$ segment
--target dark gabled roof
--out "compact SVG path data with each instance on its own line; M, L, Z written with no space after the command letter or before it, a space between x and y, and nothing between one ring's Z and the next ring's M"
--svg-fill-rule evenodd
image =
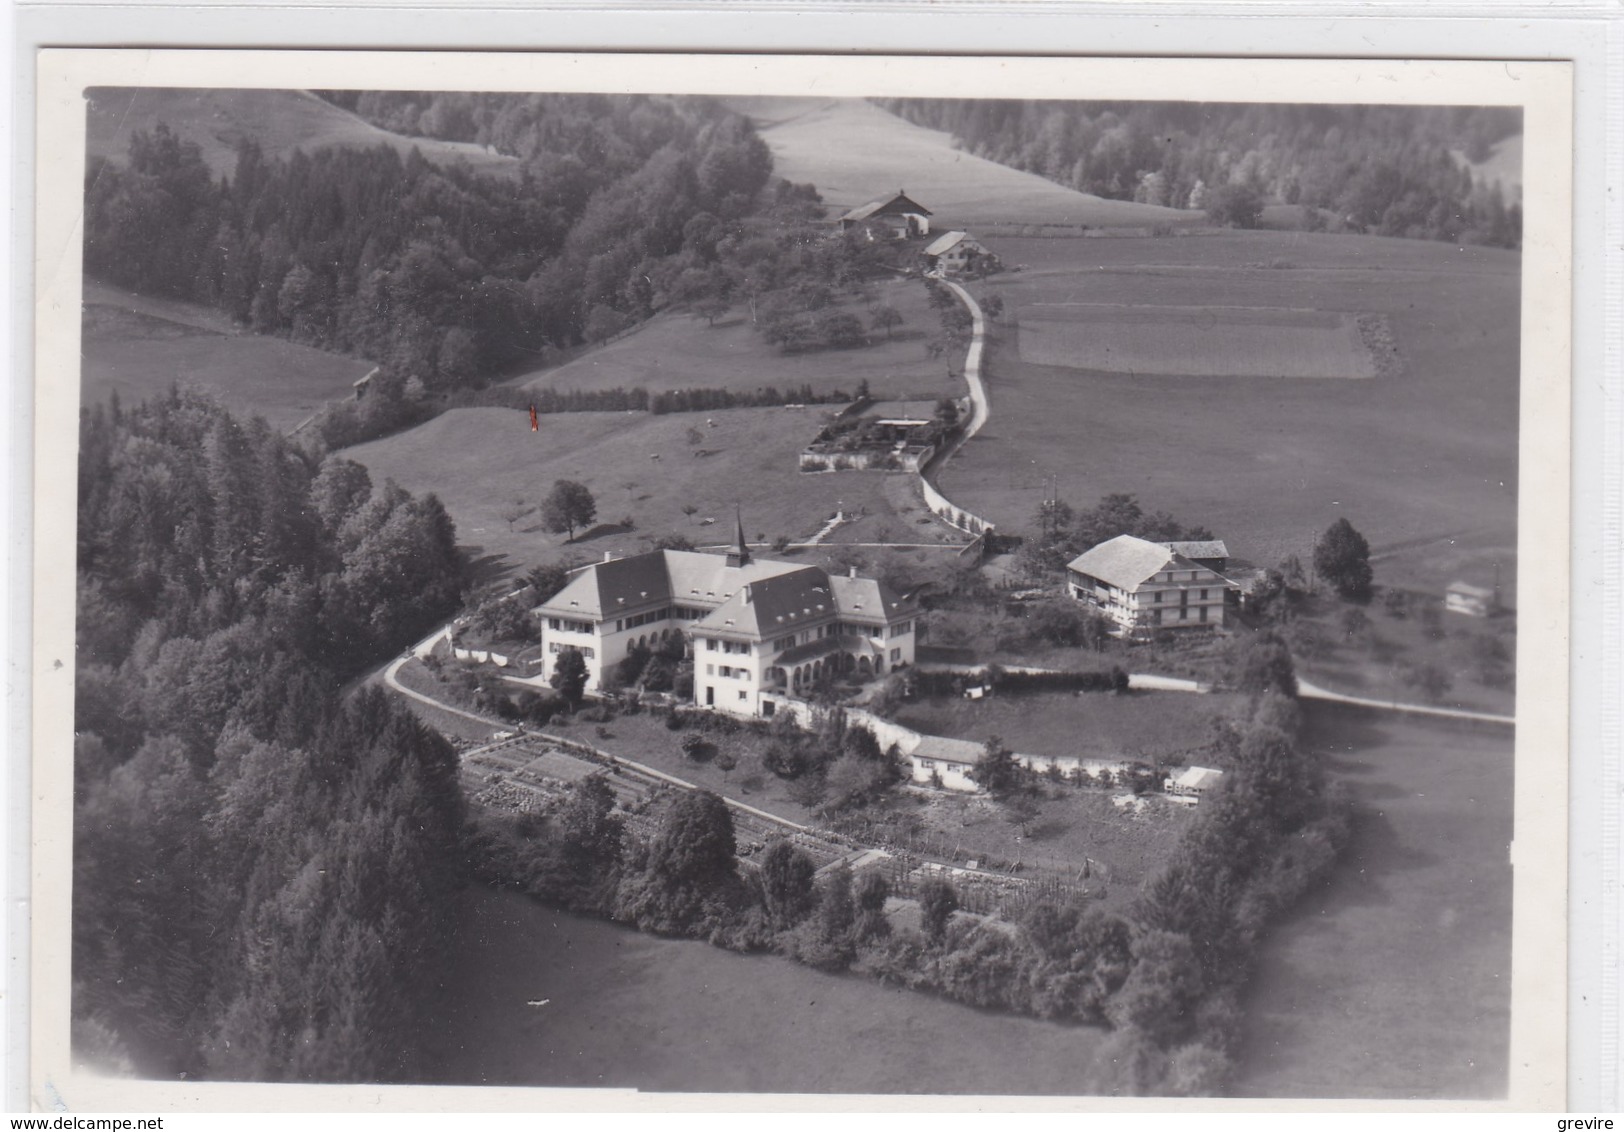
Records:
M751 581L720 606L698 622L694 628L700 631L743 634L759 639L768 639L806 625L821 623L834 617L836 609L827 574L819 567L807 566L790 572Z
M876 579L835 575L830 578L830 585L838 611L844 620L876 625L885 624L899 617L911 615L918 612L918 603L914 594L900 595L882 582Z
M1223 540L1207 540L1205 541L1167 541L1159 544L1184 557L1197 560L1201 559L1226 558L1230 555Z
M932 216L931 212L900 191L892 197L872 201L853 209L842 216L841 220L861 221L878 214L897 213L895 214L912 213L924 216Z
M561 591L538 607L541 611L598 618L671 600L669 576L663 554L657 551L645 553L594 564L579 570Z

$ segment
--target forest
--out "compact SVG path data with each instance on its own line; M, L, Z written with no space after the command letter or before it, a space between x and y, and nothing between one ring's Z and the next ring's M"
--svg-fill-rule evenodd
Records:
M456 885L463 806L450 744L376 688L341 696L343 683L410 642L455 609L467 580L452 524L437 499L373 483L362 466L332 457L318 464L259 420L243 422L199 395L176 392L130 410L114 402L82 413L78 508L78 608L74 768L73 1015L76 1056L104 1069L192 1079L383 1081L410 1079L415 1069L412 1035L424 995L400 995L401 984L427 989L448 935L446 894Z
M1450 155L1456 149L1472 162L1485 160L1493 144L1522 131L1521 112L1515 108L1229 104L1181 102L1079 102L966 99L888 99L879 104L911 122L947 132L966 151L1104 198L1191 209L1221 208L1220 195L1243 189L1265 203L1303 206L1304 225L1383 235L1517 248L1521 241L1521 204L1497 184L1482 185Z
M127 163L92 159L86 173L85 269L97 277L141 292L196 301L224 311L246 328L377 361L386 374L434 391L484 383L495 370L541 356L544 348L606 338L669 302L684 273L711 263L731 224L752 210L771 170L770 156L747 119L705 100L579 95L418 96L437 100L472 99L493 112L493 143L524 158L517 178L432 164L414 150L404 158L387 146L296 151L285 160L269 160L251 140L239 144L234 175L215 182L196 148L161 124L132 136Z

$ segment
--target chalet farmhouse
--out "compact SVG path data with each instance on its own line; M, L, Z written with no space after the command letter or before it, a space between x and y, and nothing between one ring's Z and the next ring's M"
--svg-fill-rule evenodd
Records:
M1122 534L1093 548L1067 564L1068 588L1072 596L1101 610L1116 625L1119 635L1142 635L1165 629L1214 628L1225 625L1227 594L1240 588L1217 571L1162 544ZM1222 544L1199 544L1210 549Z
M842 232L857 230L864 232L870 240L885 239L906 239L929 234L931 212L908 197L901 189L891 198L871 201L842 215L839 221Z
M951 231L944 234L927 246L923 254L930 269L938 270L945 274L956 274L972 270L977 260L989 257L986 248L964 231Z
M914 663L918 608L913 596L899 596L875 579L832 574L817 566L754 560L741 538L738 550L726 555L667 549L604 561L576 570L561 590L533 611L541 623L542 648L549 672L558 653L573 647L584 655L589 675L587 691L600 690L605 666L619 662L636 646L650 647L677 634L687 640L694 667L694 699L697 704L741 716L772 716L775 694L797 696L835 674L876 675Z

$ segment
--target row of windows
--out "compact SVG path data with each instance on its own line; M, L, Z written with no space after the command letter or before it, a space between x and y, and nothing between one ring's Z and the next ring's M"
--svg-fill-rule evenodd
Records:
M746 642L737 642L724 640L720 641L714 638L704 638L706 651L721 651L726 654L751 655L751 646Z
M706 665L707 675L741 679L747 681L751 679L750 670L744 667L737 667L725 665Z
M1189 600L1190 589L1178 590L1181 604L1187 604ZM1154 595L1154 603L1161 604L1167 591L1156 591ZM1204 588L1199 591L1199 600L1204 601L1209 600L1209 589Z
M1208 606L1198 606L1198 621L1204 623L1208 621ZM1154 612L1154 624L1160 625L1164 623L1163 610L1157 608ZM1181 608L1178 612L1178 621L1189 621L1189 609ZM1165 611L1170 615L1172 610ZM1172 620L1169 615L1168 620Z
M594 632L594 626L593 622L551 617L548 620L550 630L558 631L590 634Z
M594 659L596 654L594 648L590 646L576 646L552 642L549 647L549 652L555 656L566 649L575 649L583 654L586 659Z
M670 610L663 608L623 619L616 619L616 632L636 628L656 621L667 620L670 616Z

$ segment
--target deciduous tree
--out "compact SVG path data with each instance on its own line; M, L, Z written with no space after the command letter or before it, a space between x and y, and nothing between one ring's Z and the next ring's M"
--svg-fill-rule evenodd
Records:
M554 533L567 533L567 541L572 541L576 530L592 523L596 516L596 503L589 489L577 481L561 479L556 481L551 491L542 504L543 520L548 530Z
M1370 549L1366 540L1345 517L1337 520L1324 532L1314 550L1314 565L1319 576L1329 583L1342 598L1363 602L1370 598L1373 573L1370 563Z

